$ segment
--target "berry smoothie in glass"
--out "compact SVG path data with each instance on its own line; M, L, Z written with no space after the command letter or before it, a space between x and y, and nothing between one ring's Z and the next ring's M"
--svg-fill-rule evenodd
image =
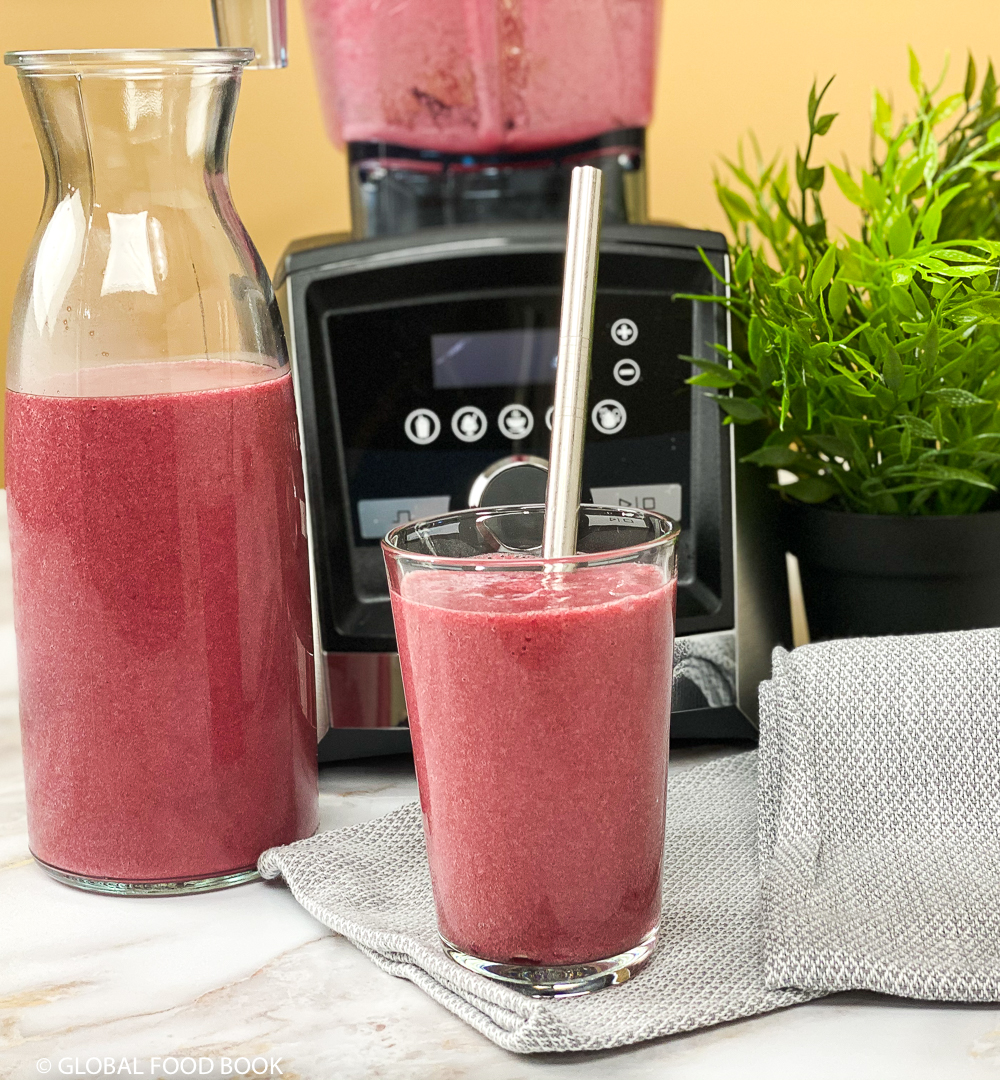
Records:
M548 563L538 557L543 513L536 507L466 511L392 530L384 544L440 934L446 951L463 965L537 995L574 994L628 979L652 953L659 923L676 576L674 526L656 514L581 507L579 556Z

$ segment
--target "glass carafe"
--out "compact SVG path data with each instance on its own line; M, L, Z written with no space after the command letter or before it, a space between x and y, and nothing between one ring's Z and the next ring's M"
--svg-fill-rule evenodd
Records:
M196 891L249 881L262 850L312 834L317 824L316 732L312 632L300 449L286 349L269 279L231 201L227 173L228 146L242 69L252 50L10 53L5 60L17 68L45 165L46 199L16 296L7 360L6 476L13 560L21 713L31 851L56 878L92 890L131 894Z

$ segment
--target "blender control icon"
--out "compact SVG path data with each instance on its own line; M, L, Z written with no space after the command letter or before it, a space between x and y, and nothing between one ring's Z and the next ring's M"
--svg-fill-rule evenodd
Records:
M621 359L615 365L613 371L613 375L615 379L620 385L627 386L633 385L639 380L641 373L640 367L637 362L631 359Z
M510 404L502 409L498 418L498 424L504 435L513 440L523 439L532 432L534 424L534 419L530 410L519 404Z
M635 342L638 336L638 328L636 324L633 320L626 318L620 318L613 323L611 329L610 334L614 343L622 346L627 346Z
M477 441L485 434L487 427L487 419L483 411L474 406L463 406L454 412L451 423L452 431L459 440L469 443Z
M419 408L410 412L404 422L404 431L410 440L418 445L428 445L437 439L441 430L441 424L439 418L431 409Z
M625 407L613 399L605 399L598 402L593 408L591 414L592 423L599 432L609 435L618 433L624 428L627 418Z

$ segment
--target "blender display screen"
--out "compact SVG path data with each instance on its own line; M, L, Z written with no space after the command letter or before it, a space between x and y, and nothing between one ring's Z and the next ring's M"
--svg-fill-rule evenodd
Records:
M431 334L431 348L433 364L433 388L438 389L461 389L477 387L515 387L555 383L559 331L555 328L527 328L439 334Z

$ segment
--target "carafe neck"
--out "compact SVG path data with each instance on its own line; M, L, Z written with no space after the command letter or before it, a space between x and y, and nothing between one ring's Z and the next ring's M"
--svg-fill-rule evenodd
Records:
M165 52L157 54L95 53L44 54L44 60L32 63L30 54L15 54L24 60L15 61L44 162L46 178L46 205L43 217L66 199L76 196L86 215L96 207L122 215L139 211L129 204L140 200L144 211L157 204L179 207L215 197L227 187L228 150L243 61L232 59L238 50L213 52Z

